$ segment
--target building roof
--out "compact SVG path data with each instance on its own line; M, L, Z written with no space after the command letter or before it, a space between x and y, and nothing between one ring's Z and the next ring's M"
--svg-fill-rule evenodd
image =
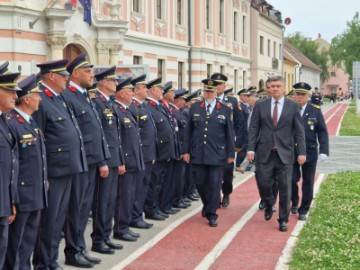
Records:
M287 52L287 57L291 57L293 59L287 59L291 61L295 60L305 66L314 70L322 72L322 69L313 62L301 52L288 42L289 41L284 40L284 58Z

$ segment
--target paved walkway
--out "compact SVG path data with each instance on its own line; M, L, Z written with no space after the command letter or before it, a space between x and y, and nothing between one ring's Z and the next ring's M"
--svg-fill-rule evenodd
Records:
M200 213L202 207L199 202L195 203L188 209L184 210L164 221L154 222L154 227L149 230L133 230L142 234L140 238L136 243L122 242L124 249L115 253L115 255L103 255L92 253L92 255L102 258L103 262L93 269L144 269L148 270L157 269L200 269L286 269L286 263L299 231L305 222L298 221L296 214L290 216L288 232L283 233L279 232L275 213L271 221L264 221L264 212L258 210L259 197L253 173L240 174L236 172L234 182L236 187L231 197L231 205L227 208L219 210L219 226L211 229ZM322 109L331 135L330 158L325 162L319 164L316 185L319 187L324 174L341 170L360 169L360 158L355 154L360 146L360 138L355 137L345 138L336 137L340 123L348 103L342 102L335 104L325 104ZM61 249L59 263L63 264L64 256ZM85 235L90 235L91 223ZM89 236L87 241L89 248L91 241ZM77 269L72 267L62 266L66 269Z

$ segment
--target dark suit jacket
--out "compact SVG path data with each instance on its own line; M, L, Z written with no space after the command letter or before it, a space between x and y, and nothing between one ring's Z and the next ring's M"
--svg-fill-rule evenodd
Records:
M206 115L205 102L202 101L192 104L189 113L188 124L185 136L184 145L185 153L190 153L190 160L192 164L200 164L220 166L226 164L227 158L235 156L234 139L234 135L231 118L231 109L226 105L219 101L217 101L215 107L209 117Z
M42 99L38 111L34 112L32 116L35 121L44 134L47 158L48 172L48 177L57 177L70 175L87 171L87 163L84 148L82 135L75 117L70 109L57 97L52 94L53 93L42 84L39 88L44 91L40 95Z
M250 123L248 145L249 143L248 151L254 151L256 162L263 163L267 163L269 159L274 144L283 164L292 164L294 159L294 154L295 138L299 155L306 155L305 136L304 129L299 112L299 108L298 104L291 100L285 98L282 112L275 128L273 125L271 114L271 106L272 98L268 98L255 104Z
M95 96L92 100L94 102L101 120L102 125L105 136L111 156L110 158L104 161L99 165L107 165L111 168L114 168L124 164L124 157L123 152L121 146L120 127L120 123L114 108L114 103L111 99L107 100L106 99L101 92L97 92Z
M61 95L62 95L67 104L73 111L78 123L83 136L84 143L87 161L89 165L94 164L100 164L106 159L110 158L110 154L102 127L100 118L95 106L91 100L87 98L72 85L68 85L68 88L64 90Z
M318 105L314 105L309 102L307 105L302 117L302 119L305 131L306 149L306 154L307 158L306 162L311 162L317 160L318 156L318 141L320 145L320 153L324 154L329 155L329 142L327 128L320 108Z
M14 134L9 128L6 122L5 116L0 116L2 117L0 125L0 217L6 217L12 215L12 204L18 203L17 185L18 165L18 159L17 154L18 148L14 138Z
M184 147L184 143L186 131L187 123L187 116L179 110L172 104L169 104L169 105L172 109L173 116L174 116L177 121L178 131L178 142L180 149L179 148L180 154L183 154L185 150Z
M120 130L121 131L122 149L125 159L125 167L127 172L134 172L143 170L144 168L143 154L141 150L141 141L137 124L136 120L132 116L132 114L128 111L120 104L115 102L115 110L119 119L121 127Z
M47 206L47 191L46 187L47 175L46 152L44 140L44 137L40 129L36 129L29 124L16 110L12 110L8 115L9 124L14 132L19 151L18 153L19 157L18 193L19 198L19 202L16 209L20 212L28 212L42 209Z
M162 161L170 159L176 159L175 139L176 135L174 129L172 125L172 121L162 105L158 104L151 100L147 100L146 103L147 107L151 113L155 122L156 129L157 133L157 143L158 155L156 159L158 161Z
M132 114L134 118L137 122L139 127L141 141L141 145L143 154L144 162L150 162L155 160L157 151L156 136L157 138L155 123L153 118L150 112L145 103L140 104L137 100L133 100L133 103L129 106L129 110Z

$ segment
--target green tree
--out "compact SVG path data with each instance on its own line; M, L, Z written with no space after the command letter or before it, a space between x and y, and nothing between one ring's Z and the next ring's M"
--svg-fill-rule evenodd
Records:
M322 69L321 78L322 82L323 82L329 78L329 55L327 50L322 50L320 51L317 44L312 40L311 39L304 36L299 32L297 32L293 34L286 37L287 41L290 43L299 50L307 57L318 66Z
M343 33L338 35L332 39L331 44L329 51L330 57L333 64L339 66L344 64L346 72L352 77L352 65L353 61L360 61L360 22L359 13L356 11L355 15L351 21L347 23L347 29Z

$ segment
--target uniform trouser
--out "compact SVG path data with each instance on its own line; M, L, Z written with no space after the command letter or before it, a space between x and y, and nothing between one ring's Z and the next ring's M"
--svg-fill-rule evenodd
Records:
M151 177L148 191L145 204L145 213L150 216L155 214L159 209L159 206L158 201L161 188L164 181L167 170L168 167L170 163L167 161L156 161L153 165L151 173Z
M42 210L40 221L39 231L33 255L33 264L35 269L46 269L51 266L57 264L58 253L61 231L64 224L69 203L72 182L75 175L66 176L53 178L49 178L48 203L48 207Z
M114 222L113 231L114 235L118 235L125 234L129 232L129 226L131 221L132 215L132 211L134 206L135 196L138 178L138 172L127 172L124 174L119 176L118 181L118 187L114 217Z
M4 269L3 265L4 266L6 254L5 249L6 251L8 243L9 223L9 217L7 216L4 217L0 217L0 251L1 249L0 256L0 269Z
M111 233L112 227L112 220L114 215L116 200L118 181L118 167L109 168L109 174L107 178L101 178L98 174L95 185L95 189L92 208L93 230L91 234L93 244L99 244L109 239Z
M311 203L313 199L313 193L314 179L316 170L317 160L310 162L306 162L301 166L302 176L302 195L301 204L298 210L299 214L307 214L310 208ZM299 200L298 189L298 182L300 178L300 167L297 162L293 165L292 192L291 200L293 205L298 205Z
M191 177L191 164L189 163L185 163L184 181L184 189L183 194L186 196L191 194L195 192L196 188L194 182L193 177Z
M223 171L224 166L221 166L192 164L192 177L194 177L195 183L203 204L203 212L208 220L217 219L218 215L216 214L219 204L219 195L221 187L221 178Z
M261 198L265 201L266 208L271 209L272 205L274 204L276 199L274 198L273 189L274 181L278 181L279 193L279 221L283 221L288 222L288 219L290 211L291 185L291 180L293 164L283 164L277 152L273 150L267 163L262 163L256 162L256 179L259 191Z
M174 182L173 196L172 203L175 204L179 203L183 197L184 183L185 163L185 161L181 159L182 160L176 160L174 166L173 174Z
M92 205L95 183L97 165L90 165L87 172L76 174L72 184L70 198L70 206L67 213L65 224L65 240L66 244L64 252L65 252L65 256L78 253L85 249L86 245L85 243L84 234L89 216L90 210Z
M135 200L133 209L132 214L132 222L136 222L143 221L143 217L142 216L144 209L145 201L147 194L151 177L151 172L153 164L152 161L145 163L145 170L138 172L137 177L137 181L138 185L136 187L135 196Z
M224 167L222 181L223 179L222 187L222 191L223 195L228 195L232 193L233 189L233 176L234 164L233 162L229 164L226 164Z
M175 181L174 172L176 164L176 160L171 159L168 163L168 165L165 176L163 184L162 184L159 196L159 205L160 209L164 211L172 208L172 202L175 184Z
M236 156L236 167L239 167L244 161L246 157L247 151L247 147L245 147L241 149L242 150L238 152Z
M6 260L4 269L21 270L31 270L31 264L30 259L34 249L36 239L38 232L40 217L41 210L34 210L36 211L24 212L18 212L14 221L9 227L9 235L12 235L9 239L8 246L6 253Z

